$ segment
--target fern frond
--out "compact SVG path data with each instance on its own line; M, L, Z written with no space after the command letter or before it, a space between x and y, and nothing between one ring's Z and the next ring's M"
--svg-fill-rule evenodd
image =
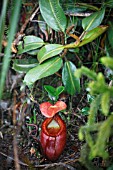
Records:
M113 70L113 58L109 57L103 57L102 56L101 61L106 67L108 67Z
M108 152L106 150L106 145L107 141L109 138L112 131L113 121L113 114L111 115L110 115L108 119L102 123L101 127L99 129L98 136L96 142L96 144L91 148L92 158L96 157L97 156L103 157L105 160L108 156Z
M86 67L82 66L81 68L76 70L75 74L75 78L76 77L80 78L82 74L83 75L84 75L94 80L98 79L97 78L97 74L93 71L89 69Z
M89 116L88 117L88 125L90 125L94 124L97 114L98 109L100 105L101 95L98 95L92 102L90 106Z
M110 102L110 93L108 92L106 92L102 95L101 100L101 105L102 111L105 116L107 116L109 112Z

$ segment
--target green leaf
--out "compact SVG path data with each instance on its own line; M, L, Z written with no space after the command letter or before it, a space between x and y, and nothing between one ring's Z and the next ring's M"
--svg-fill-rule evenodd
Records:
M48 96L49 96L51 100L56 100L56 89L53 87L49 85L44 85L45 90L48 92Z
M113 170L113 164L111 165L106 169L109 170Z
M64 87L62 86L58 86L60 87L55 88L49 85L45 85L44 87L46 91L47 91L49 96L51 100L58 100L59 95L64 91Z
M25 77L24 80L24 81L28 86L33 84L35 82L40 79L51 75L58 71L61 67L62 65L62 59L60 57L57 57L53 58L47 61L42 64L39 65L29 71L28 72Z
M105 4L105 6L112 8L113 8L113 0L106 0L104 4Z
M31 68L36 67L38 64L37 59L30 58L28 59L14 59L13 62L13 67L12 68L16 71L20 73L24 73L28 72Z
M106 55L107 56L109 57L113 55L113 45L112 47L108 39L108 35L105 41L105 45Z
M40 49L33 49L35 50L31 50L26 53L33 56L38 54L39 50Z
M81 111L82 114L85 115L89 115L89 112L90 108L88 107L84 107Z
M111 22L109 22L109 28L107 32L108 39L111 46L113 49L113 23Z
M106 26L99 26L90 31L83 33L85 34L81 36L83 37L81 38L79 43L74 43L68 44L63 47L66 49L77 48L89 43L90 42L92 42L94 40L103 33L107 30L108 26L104 25Z
M98 11L99 9L99 8L88 3L83 3L79 2L81 3L76 2L78 3L73 3L73 0L67 1L66 0L64 4L62 1L63 0L59 1L62 3L62 6L66 14L70 14L70 13L74 15L76 13L85 12L86 10L89 11L87 10Z
M82 20L82 26L85 31L89 31L100 25L104 17L105 12L105 8L103 8L103 9L99 11L94 13L91 15L87 17Z
M62 86L60 86L56 88L56 95L58 96L64 91L64 87Z
M63 10L62 9L59 3L59 0L40 0L39 3L40 10L43 17L46 22L50 27L56 31L60 31L64 32L66 28L66 17Z
M107 30L108 26L99 26L95 28L85 33L85 34L82 39L82 40L79 45L79 47L80 47L88 43L93 41L94 40L103 33Z
M101 61L106 67L108 67L113 70L113 58L109 57L103 57L102 56Z
M80 91L80 80L74 76L75 70L76 72L76 67L72 62L68 61L66 62L65 62L62 72L62 80L66 90L69 94L74 95L75 93Z
M57 55L61 53L64 48L62 45L58 44L47 44L49 45L44 45L46 46L42 47L37 56L39 61L39 63L41 63L47 59Z
M94 99L94 96L90 95L92 94L87 94L87 100L90 104Z
M18 54L23 54L21 53L27 52L32 50L37 49L44 45L45 44L41 38L31 35L27 36L25 36L22 42L21 40L18 46Z
M74 3L68 1L66 2L65 0L65 3L62 3L63 10L64 10L66 14L71 14L69 13L73 14L81 12L85 12L87 9L88 8L79 4L78 6Z

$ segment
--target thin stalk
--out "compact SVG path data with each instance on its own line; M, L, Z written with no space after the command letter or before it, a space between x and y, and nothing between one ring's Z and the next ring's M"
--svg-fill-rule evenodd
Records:
M6 49L5 48L5 53L4 57L2 70L1 72L0 87L0 100L2 97L3 92L5 81L6 75L8 70L11 56L11 47L14 37L16 31L17 23L18 21L20 8L21 4L21 0L17 0L19 1L14 1L12 13L11 18L9 29L8 39L8 43Z
M91 10L98 11L99 11L99 8L95 6L85 3L76 3L77 5L86 7Z
M4 32L5 26L6 10L7 11L8 0L4 0L3 3L1 15L0 20L0 52L1 54L2 44L2 40Z

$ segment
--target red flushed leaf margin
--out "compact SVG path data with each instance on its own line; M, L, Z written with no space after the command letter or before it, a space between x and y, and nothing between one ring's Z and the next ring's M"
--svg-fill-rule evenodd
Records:
M45 117L51 118L52 117L58 112L62 110L66 109L67 105L62 101L58 101L53 105L49 102L45 102L41 104L40 105L40 109L42 113Z

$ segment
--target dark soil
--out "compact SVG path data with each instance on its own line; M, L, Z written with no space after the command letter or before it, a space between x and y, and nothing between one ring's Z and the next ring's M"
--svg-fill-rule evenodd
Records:
M20 88L22 85L22 79L18 78L21 75L17 74L15 75L11 69L8 73L7 81L6 86L7 90L4 90L3 100L0 101L0 134L0 162L2 162L1 166L1 170L11 169L18 169L19 166L21 170L38 169L59 169L81 170L86 169L79 160L80 158L80 152L82 148L83 144L78 138L78 134L79 128L83 125L85 125L87 121L87 117L81 114L80 110L88 104L86 98L86 93L84 92L75 96L71 100L70 96L65 93L62 94L59 99L65 101L68 107L65 113L59 113L62 118L65 122L67 127L67 139L66 146L63 152L59 158L54 162L48 161L44 156L40 144L40 133L42 121L45 119L42 115L39 108L39 104L49 100L47 94L44 90L41 81L37 82L35 87L32 91L32 96L30 91L26 86L21 92ZM98 170L98 167L104 167L104 163L99 159L95 159L94 162ZM57 87L60 81L56 83L57 77L53 82ZM50 81L51 77L44 80L46 83ZM13 76L17 80L14 85ZM33 119L35 114L36 120ZM10 81L8 81L9 75L10 77Z
M79 160L82 143L78 138L78 131L80 127L86 123L85 117L78 114L81 107L81 102L85 104L85 94L81 95L74 96L72 103L70 102L70 98L67 94L63 94L60 96L60 100L64 100L67 104L68 107L65 113L59 113L66 123L67 129L67 139L66 146L62 154L57 161L53 162L49 161L43 156L40 145L40 138L41 122L45 119L42 115L39 109L39 105L41 102L48 101L48 97L46 93L41 85L41 82L38 83L33 90L32 98L29 90L25 86L24 90L20 91L20 88L22 84L22 79L17 78L21 75L17 74L15 75L11 69L8 74L7 79L6 86L7 90L4 90L3 100L0 101L0 132L0 162L2 162L1 166L1 170L12 169L16 169L19 165L23 169L64 169L86 169L80 164ZM35 123L33 119L30 123L30 118L33 118L34 113L36 117ZM12 76L18 81L14 84ZM10 77L10 81L8 81L9 75ZM71 110L70 108L70 104L72 104ZM48 79L45 79L46 84ZM59 83L57 80L57 84Z

